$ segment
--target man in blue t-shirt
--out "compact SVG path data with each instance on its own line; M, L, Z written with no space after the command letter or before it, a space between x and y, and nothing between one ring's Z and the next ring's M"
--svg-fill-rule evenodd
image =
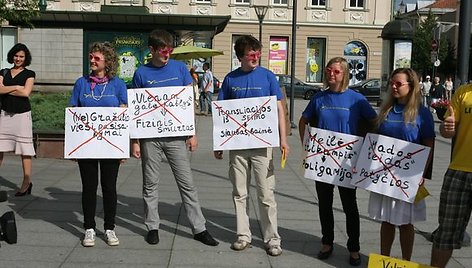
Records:
M251 166L253 167L256 183L261 222L260 224L267 253L272 256L277 256L282 253L280 236L278 232L277 219L277 207L274 194L275 182L272 148L265 148L234 150L230 151L229 158L229 178L233 185L233 199L235 207L237 222L237 240L230 246L234 250L240 251L249 247L252 239L247 212L247 201L250 182ZM229 73L224 80L218 96L218 100L224 100L257 97L272 96L277 96L278 119L281 151L287 155L289 151L286 135L284 110L281 101L283 97L275 76L271 71L258 65L262 47L259 41L252 36L244 35L236 40L234 47L237 56L241 63L241 67ZM214 151L216 159L223 159L223 151Z
M160 178L160 166L162 161L165 156L172 169L194 235L194 239L211 246L215 246L219 243L210 235L205 226L206 221L202 213L192 175L189 156L187 150L195 151L197 147L197 139L195 135L191 137L169 137L132 140L132 156L142 159L143 185L143 196L145 207L145 224L148 230L146 241L150 244L156 244L160 241L158 232L160 221L158 210L158 185ZM186 86L192 84L192 78L184 63L170 59L174 43L173 36L165 30L155 30L150 33L148 41L150 52L152 56L151 62L141 66L135 71L132 83L134 88L145 88L175 86Z

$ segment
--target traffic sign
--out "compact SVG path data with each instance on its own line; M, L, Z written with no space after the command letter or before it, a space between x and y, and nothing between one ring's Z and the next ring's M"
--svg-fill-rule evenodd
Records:
M431 56L430 60L432 64L433 63L438 59L438 53L435 51L431 51Z

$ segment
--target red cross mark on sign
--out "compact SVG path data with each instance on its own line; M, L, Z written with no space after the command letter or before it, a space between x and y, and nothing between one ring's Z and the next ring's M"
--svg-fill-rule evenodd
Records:
M323 150L320 152L314 153L310 155L307 155L306 159L307 158L313 157L320 154L327 155L333 160L338 167L341 167L341 164L332 156L331 152L342 148L355 143L359 141L359 139L354 140L346 143L342 145L329 149L329 150L324 147L322 143L321 143L309 132L308 131L309 139L315 141Z
M98 131L92 127L85 121L75 112L70 109L67 109L74 117L78 119L85 125L91 129L94 133L91 138L88 139L79 145L74 149L70 152L69 151L68 156L70 156L80 148L84 146L84 145L88 143L95 138L101 137L104 140L112 146L118 150L123 153L124 151L116 145L111 142L102 135L102 133L110 124L114 122L122 115L127 112L127 109L124 109L119 115L115 117L116 119L109 122L100 129Z
M392 179L397 183L394 185L397 185L398 180L393 172L396 167L395 166L395 162L400 163L406 159L408 160L414 155L419 153L424 150L426 148L422 148L412 152L406 153L405 156L404 156L388 165L384 163L384 162L380 156L375 152L375 146L369 135L369 142L370 146L369 147L372 151L373 154L378 160L382 165L383 166L379 169L375 171L368 173L368 176L356 182L355 184L357 184L367 179L367 178L371 178L376 174L381 172L386 171L392 176ZM401 189L401 190L408 199L409 197L408 193L407 192L399 186L396 186Z
M260 113L263 108L269 103L271 99L270 98L262 104L260 108L255 111L245 122L241 123L233 117L223 110L223 108L214 102L213 103L218 110L223 114L233 121L239 126L230 137L220 144L221 147L225 144L237 134L239 130L243 128L244 129L251 135L255 137L255 138L268 145L268 146L272 146L272 144L251 132L248 128L247 130L247 124L252 120L253 120L256 115Z
M178 92L178 93L171 96L171 98L162 103L160 103L158 99L154 96L153 96L151 92L149 92L146 88L145 92L157 103L157 106L152 109L137 116L132 119L133 120L135 120L158 109L161 108L170 114L175 120L181 124L183 123L171 112L165 107L165 104L174 99L187 89L188 88L183 88L183 89Z

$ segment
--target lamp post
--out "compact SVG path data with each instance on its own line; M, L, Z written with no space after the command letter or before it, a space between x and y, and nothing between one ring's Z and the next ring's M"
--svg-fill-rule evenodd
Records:
M47 1L45 0L39 0L38 4L39 8L40 11L42 12L46 11L47 5Z
M289 116L290 124L292 129L297 128L297 126L294 122L294 90L295 72L296 68L295 70L296 63L295 65L296 58L295 54L296 48L296 39L297 17L297 0L293 0L292 21L292 32L291 30L292 37L291 68L291 74L290 95L290 105Z
M267 13L268 9L268 6L260 5L253 5L253 7L258 18L259 24L259 41L262 45L262 25L264 18ZM259 58L259 66L261 63L261 58Z

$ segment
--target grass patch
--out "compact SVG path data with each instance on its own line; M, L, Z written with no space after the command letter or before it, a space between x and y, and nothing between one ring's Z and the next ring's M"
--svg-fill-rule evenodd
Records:
M30 96L30 100L32 109L33 131L64 131L64 116L65 108L69 106L69 102L71 94L68 90L67 92L47 93L34 92Z

